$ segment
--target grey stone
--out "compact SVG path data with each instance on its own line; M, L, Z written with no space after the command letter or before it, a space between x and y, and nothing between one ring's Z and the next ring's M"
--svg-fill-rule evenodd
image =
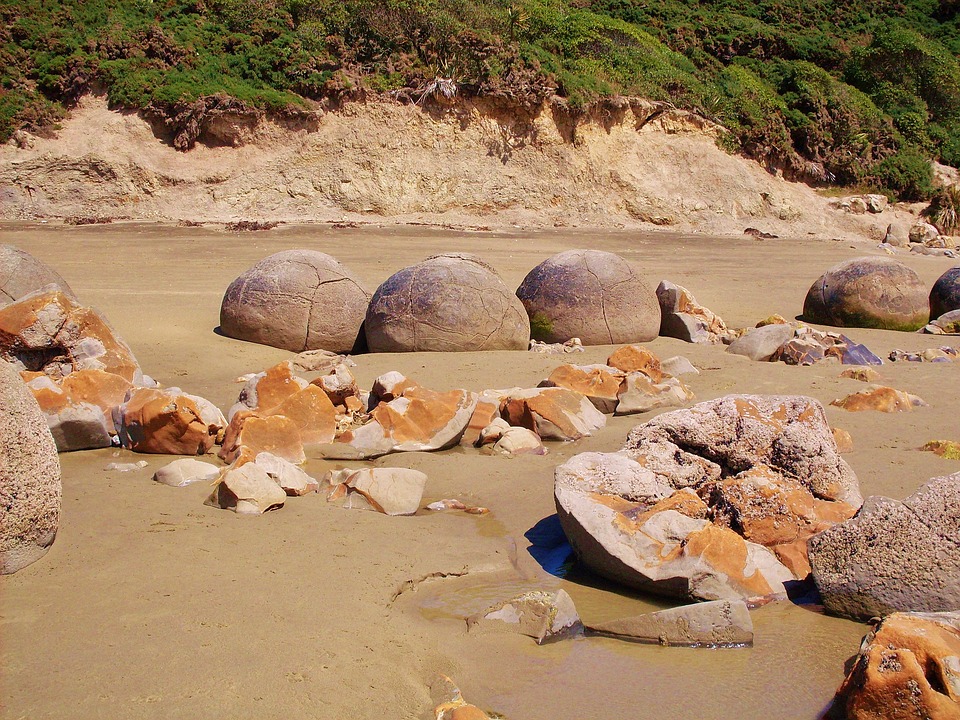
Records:
M667 374L676 377L686 374L692 374L699 375L700 371L685 357L681 356L674 356L662 361L661 366L661 370Z
M792 326L784 324L771 324L758 328L752 329L746 334L736 340L727 347L727 352L744 356L756 361L769 361L781 346L794 337L795 330Z
M579 249L565 251L549 258L530 271L516 292L530 318L532 338L549 343L561 343L579 337L583 345L621 344L648 341L658 336L661 320L659 303L655 294L641 278L631 264L618 255L600 251Z
M101 408L91 403L81 402L64 408L57 412L46 415L47 422L59 452L64 452L111 447L113 440L112 424Z
M4 508L0 525L0 574L10 574L40 559L54 542L59 526L62 488L60 467L55 444L39 406L13 366L0 360L0 507Z
M491 267L476 257L454 253L434 256L394 274L376 290L367 310L364 327L368 348L373 352L524 350L528 348L530 333L529 322L522 306Z
M855 517L837 525L810 539L808 546L813 575L828 611L834 614L858 618L882 616L894 611L949 611L960 607L960 472L944 477L934 478L902 502L879 496L869 497Z
M320 252L309 250L290 250L273 254L257 263L233 281L224 294L220 315L220 330L226 336L297 352L320 349L336 352L350 352L356 344L370 296L355 276L333 257Z
M0 306L13 302L42 288L52 285L69 296L74 298L74 293L64 279L55 271L26 252L10 245L0 244Z
M752 620L746 603L741 600L717 600L678 607L643 615L617 619L601 623L587 625L587 629L595 633L666 646L709 647L736 647L752 645L754 636Z
M909 227L901 223L892 223L888 225L883 242L892 246L904 248L909 246L910 242L910 231Z

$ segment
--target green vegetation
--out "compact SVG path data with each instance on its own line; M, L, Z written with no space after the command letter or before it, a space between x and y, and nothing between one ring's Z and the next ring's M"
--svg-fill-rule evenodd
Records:
M177 147L188 149L202 133L205 118L225 109L297 113L315 101L337 102L384 93L415 101L440 92L499 97L520 107L533 107L554 93L565 98L574 114L613 95L639 95L697 111L731 128L728 146L808 181L878 188L903 199L925 199L933 193L928 158L960 165L960 28L955 0L760 0L750 3L719 0L382 0L19 0L0 0L0 141L22 126L39 133L51 129L80 95L92 89L103 90L114 107L141 110L166 123Z

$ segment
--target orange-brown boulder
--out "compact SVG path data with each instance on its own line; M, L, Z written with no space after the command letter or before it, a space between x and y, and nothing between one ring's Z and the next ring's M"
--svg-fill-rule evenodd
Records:
M865 636L851 670L839 688L827 717L836 720L960 720L960 612L916 613L897 612L890 615Z
M203 398L182 393L179 388L158 389L154 388L139 388L130 392L126 401L114 410L114 420L122 445L135 452L180 455L202 455L209 451L226 425L226 421L218 409Z
M655 382L659 382L663 376L661 362L655 354L640 345L628 345L617 349L607 360L606 364L625 373L640 372L646 375Z
M835 400L829 404L853 412L866 411L870 410L887 413L912 411L916 407L924 407L928 404L917 396L887 386L880 386L849 395L841 399Z
M0 309L0 356L22 370L42 372L57 379L81 369L95 369L118 375L136 385L144 382L141 370L129 346L117 336L104 317L94 309L82 306L69 296L60 291L40 291L26 296L15 302Z
M524 427L535 432L542 439L575 440L588 436L594 431L605 426L606 418L584 395L564 388L554 387L511 391L501 403L500 414L512 426Z
M556 368L541 385L545 387L560 387L576 392L588 398L601 413L610 414L616 410L621 385L625 378L625 373L607 365L576 365L566 364Z
M235 414L226 430L219 456L224 462L233 463L244 449L254 457L261 452L268 452L295 464L303 463L306 458L297 424L291 419L281 415L262 417L253 411L242 411Z
M474 446L479 441L481 433L494 419L499 418L500 400L498 395L490 393L481 393L476 406L467 425L460 442L461 446Z
M291 362L284 361L249 378L241 391L237 404L232 408L229 414L231 418L235 412L245 409L258 409L266 413L307 386L307 381L293 374Z
M290 419L299 430L300 438L303 443L328 443L333 441L336 433L336 410L325 391L316 385L310 385L288 397L269 411L269 415L281 415Z

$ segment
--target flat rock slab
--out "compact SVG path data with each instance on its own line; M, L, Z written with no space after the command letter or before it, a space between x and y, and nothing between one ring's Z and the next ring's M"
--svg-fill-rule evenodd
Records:
M587 629L594 633L665 646L707 647L739 647L752 645L754 636L752 620L746 603L742 601L719 600L688 605L643 615L617 619L601 623L587 625Z

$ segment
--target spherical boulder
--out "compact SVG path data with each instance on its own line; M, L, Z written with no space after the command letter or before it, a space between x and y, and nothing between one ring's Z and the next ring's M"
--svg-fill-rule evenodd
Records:
M275 253L258 262L232 282L223 297L220 314L220 331L226 336L297 352L320 349L336 352L351 352L356 344L370 296L353 274L333 257L317 251L299 249Z
M929 317L929 304L926 288L914 271L896 260L884 257L861 257L842 262L826 271L809 289L804 304L803 319L808 322L841 327L858 327L913 331L925 325Z
M932 289L929 297L930 309L930 319L934 320L951 311L960 309L960 265L948 270L937 280Z
M11 303L47 285L55 285L67 295L73 297L73 292L65 280L55 271L28 253L10 245L0 244L0 306Z
M368 308L364 327L368 348L372 352L517 350L527 350L531 330L523 306L504 284L494 269L475 256L462 253L448 253L429 257L422 262L399 271L385 281L375 292Z
M658 336L661 323L661 310L656 294L638 275L630 263L614 253L579 249L562 252L547 259L528 273L516 292L530 317L532 338L550 343L563 342L577 336L584 345L624 344L649 341Z
M61 504L61 472L55 443L39 406L13 366L0 359L0 507L5 508L0 524L0 574L10 574L37 560L45 554L54 540L58 529Z

